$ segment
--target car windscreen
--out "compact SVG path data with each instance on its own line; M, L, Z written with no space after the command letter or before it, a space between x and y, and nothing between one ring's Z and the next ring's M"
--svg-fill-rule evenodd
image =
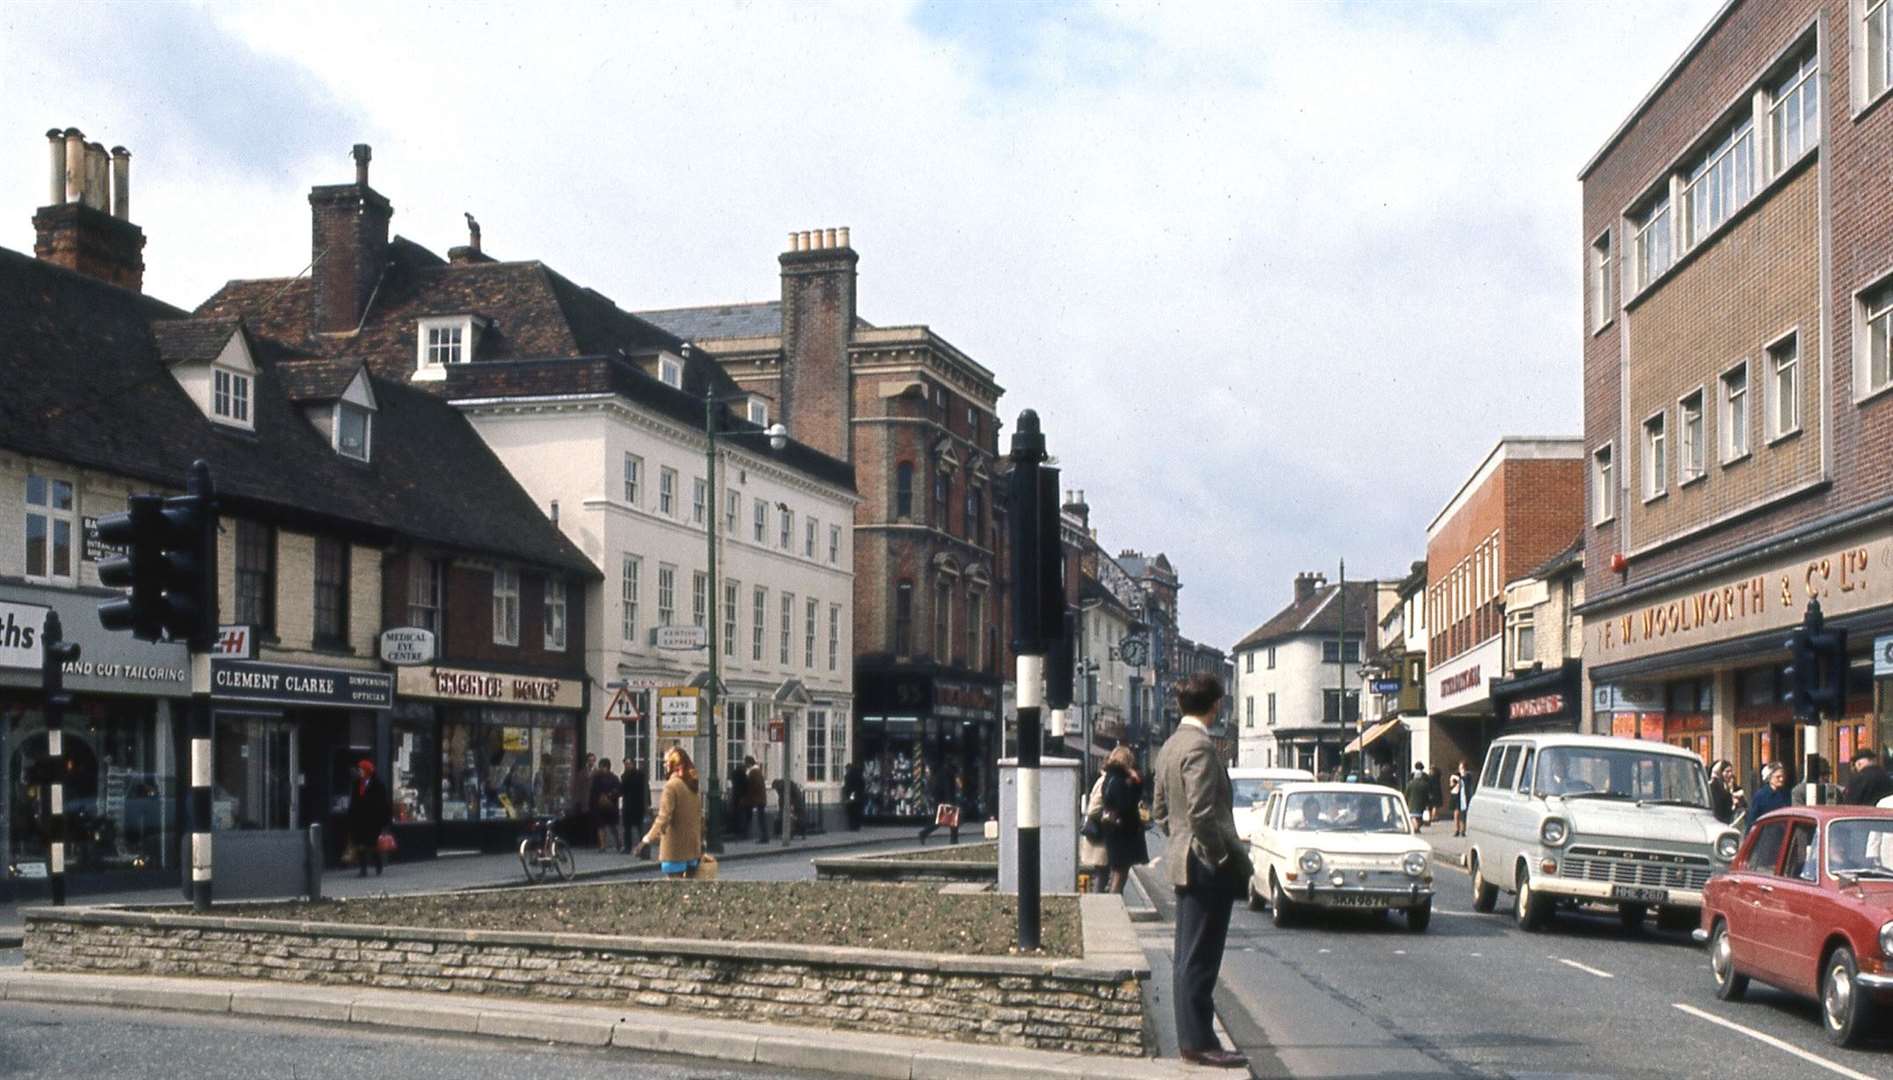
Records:
M1828 828L1827 866L1830 874L1847 873L1862 877L1893 878L1893 818L1836 820Z
M1369 789L1358 792L1300 792L1287 795L1282 827L1293 830L1328 832L1372 832L1405 833L1410 831L1409 821L1398 799L1382 790L1378 792Z
M1232 780L1233 804L1238 807L1245 807L1259 804L1266 801L1270 793L1289 781L1285 779L1271 778L1236 778Z
M1580 746L1555 746L1544 749L1537 762L1536 791L1546 795L1560 795L1570 798L1598 798L1667 805L1709 808L1704 766L1697 758L1666 754L1656 754L1628 748Z

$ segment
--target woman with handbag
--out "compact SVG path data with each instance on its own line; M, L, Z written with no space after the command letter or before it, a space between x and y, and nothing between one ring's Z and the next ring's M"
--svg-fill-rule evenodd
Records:
M608 759L600 759L597 770L592 776L590 784L590 800L597 825L597 839L600 852L614 851L622 846L622 832L620 826L619 798L622 792L622 786Z
M703 859L702 811L698 773L686 752L679 746L673 746L665 753L664 764L667 779L660 795L657 814L640 847L640 857L647 857L652 843L658 844L661 871L670 878L695 877Z
M1102 771L1086 796L1081 820L1078 857L1080 870L1089 874L1092 891L1103 891L1110 862L1106 839L1107 831L1101 822L1104 809L1103 794L1108 775Z
M1132 866L1146 864L1149 859L1145 835L1147 827L1140 813L1145 783L1128 748L1118 746L1107 758L1098 791L1101 810L1099 817L1110 874L1108 892L1122 894Z
M372 857L377 876L382 874L384 863L383 833L392 821L391 801L385 784L376 777L373 761L361 759L355 767L356 782L350 795L345 817L345 838L363 877L367 876L369 861Z

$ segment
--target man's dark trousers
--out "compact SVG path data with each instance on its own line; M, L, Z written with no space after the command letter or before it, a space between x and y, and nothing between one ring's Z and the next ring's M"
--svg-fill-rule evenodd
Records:
M1216 1051L1221 1045L1215 1033L1213 994L1220 972L1236 891L1226 875L1219 875L1193 853L1189 856L1189 887L1178 889L1172 982L1180 1050Z

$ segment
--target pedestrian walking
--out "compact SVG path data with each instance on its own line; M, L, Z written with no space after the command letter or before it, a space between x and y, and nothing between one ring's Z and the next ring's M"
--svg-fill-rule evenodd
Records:
M1109 868L1109 857L1105 839L1106 830L1103 821L1103 793L1106 777L1102 770L1088 792L1081 809L1078 858L1080 870L1088 874L1091 892L1103 892Z
M1108 892L1120 895L1123 891L1132 866L1146 864L1149 860L1145 834L1147 826L1140 813L1145 783L1128 748L1119 746L1107 757L1103 773L1101 823L1104 830L1104 842L1110 874Z
M1177 896L1173 967L1173 988L1180 1055L1188 1063L1241 1070L1249 1065L1245 1055L1222 1048L1214 1029L1214 993L1226 944L1232 906L1253 875L1253 868L1233 818L1233 792L1228 773L1207 731L1225 692L1217 677L1201 671L1183 680L1177 691L1182 718L1173 734L1163 743L1157 764L1152 811L1154 820L1167 837L1166 875Z
M933 773L930 796L934 806L934 819L920 830L918 842L923 843L943 825L942 816L950 819L950 843L958 844L960 800L960 780L950 762L943 760ZM939 811L942 806L952 807L952 813L943 816Z
M1444 793L1441 773L1437 764L1427 771L1428 793L1426 811L1429 824L1435 822L1445 805Z
M1415 832L1424 829L1426 805L1431 789L1423 764L1415 762L1413 773L1406 784L1404 793Z
M623 846L623 831L620 826L620 797L622 786L608 759L601 758L591 783L590 800L596 821L598 849L601 853L617 850Z
M627 759L619 779L622 825L620 832L622 841L621 851L628 854L636 847L635 838L641 834L649 804L648 782L645 773L638 763Z
M366 877L371 858L377 877L382 874L385 865L380 836L392 821L391 801L385 784L375 776L374 762L363 758L355 766L355 785L350 795L345 817L346 840L360 869L359 876Z
M1375 782L1379 785L1396 791L1401 790L1397 775L1391 763L1383 763L1378 770Z
M1761 817L1774 810L1792 806L1792 797L1787 788L1787 772L1781 762L1772 762L1763 768L1763 786L1754 795L1750 803L1747 830L1752 831Z
M1802 805L1806 803L1808 792L1808 780L1818 784L1821 790L1821 803L1825 805L1834 805L1840 802L1842 793L1841 789L1830 781L1830 768L1828 762L1823 758L1816 756L1808 761L1808 776L1804 778L1804 782L1792 785L1791 792L1791 802L1795 805Z
M1730 787L1734 767L1725 759L1718 759L1712 765L1710 772L1710 792L1712 813L1719 822L1726 825L1734 820L1734 798Z
M1465 837L1467 817L1469 809L1473 783L1468 764L1462 759L1449 781L1450 788L1449 797L1452 808L1455 837Z
M862 826L865 804L866 791L863 766L858 761L848 765L844 773L842 794L847 823L850 831L859 831Z
M668 878L694 877L701 864L703 844L702 827L702 810L698 773L683 747L673 746L666 753L664 760L667 779L659 797L657 816L640 844L640 855L648 857L651 844L657 844L661 870Z
M738 817L743 823L743 828L738 832L746 832L749 823L753 818L759 844L767 844L769 840L767 812L769 788L763 767L751 755L744 758L742 809Z
M1893 779L1881 765L1877 755L1873 750L1864 748L1855 753L1852 763L1854 773L1842 795L1841 802L1850 805L1874 806L1882 799L1893 795Z

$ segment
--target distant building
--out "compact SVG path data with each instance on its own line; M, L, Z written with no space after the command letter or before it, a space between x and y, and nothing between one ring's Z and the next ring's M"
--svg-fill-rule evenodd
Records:
M1239 760L1244 766L1305 768L1318 773L1338 769L1348 742L1358 736L1361 716L1358 671L1365 643L1377 640L1381 614L1379 607L1380 585L1374 581L1347 581L1345 591L1318 572L1297 574L1290 603L1233 647L1237 692L1235 723L1240 736Z
M1408 576L1397 583L1381 583L1383 590L1391 587L1393 603L1387 607L1384 596L1378 648L1362 671L1362 689L1367 725L1354 750L1366 750L1365 772L1376 773L1383 764L1392 767L1397 775L1409 773L1413 757L1412 746L1430 746L1430 728L1426 713L1425 681L1427 640L1425 618L1426 563L1415 561Z
M1491 685L1500 734L1547 731L1579 732L1585 709L1582 673L1582 619L1576 611L1583 602L1583 551L1581 538L1504 587L1504 606L1507 640L1504 675ZM1707 754L1710 737L1706 726L1688 745Z

